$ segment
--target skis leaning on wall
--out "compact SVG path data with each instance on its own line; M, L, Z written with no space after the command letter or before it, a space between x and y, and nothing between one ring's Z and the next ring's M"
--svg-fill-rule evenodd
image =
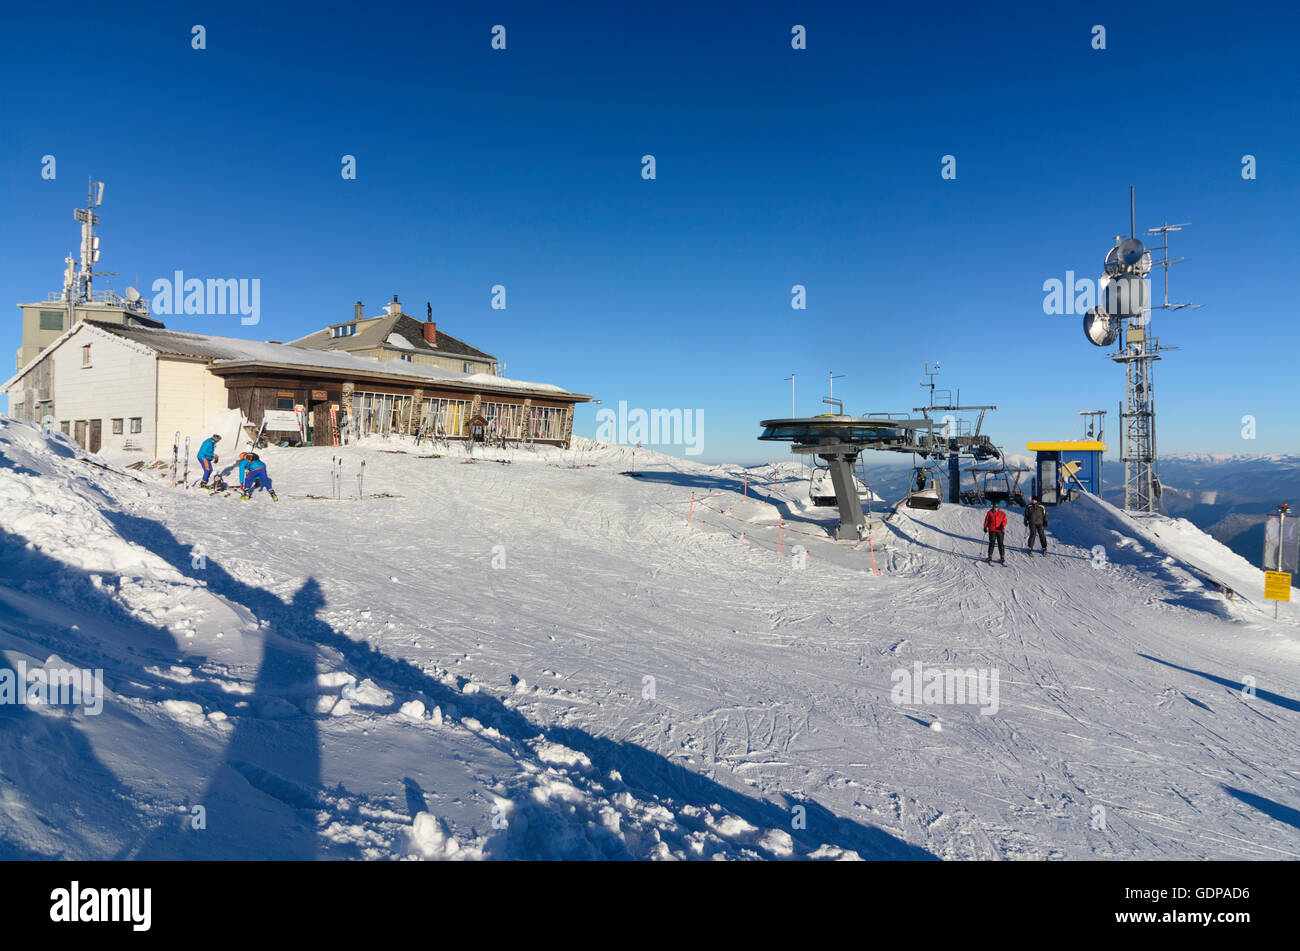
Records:
M180 441L180 433L176 432L174 439L172 463L171 466L171 484L173 487L177 484L178 476Z

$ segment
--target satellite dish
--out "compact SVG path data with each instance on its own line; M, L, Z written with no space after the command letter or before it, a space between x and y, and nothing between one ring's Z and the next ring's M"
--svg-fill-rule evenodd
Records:
M1085 334L1092 344L1101 347L1108 346L1116 341L1119 331L1119 322L1106 313L1103 307L1092 307L1084 317L1083 326Z
M128 302L134 303L141 299L141 296L136 288L129 286L126 289L125 295Z
M1145 249L1141 241L1137 239L1129 239L1110 249L1105 259L1104 270L1108 275L1117 276L1128 269L1135 268L1142 274L1148 274L1151 269L1151 258L1150 251Z
M1131 267L1139 263L1145 253L1145 247L1139 239L1131 238L1121 243L1118 248L1118 255L1124 265Z
M1105 259L1104 268L1105 274L1113 276L1118 275L1121 270L1121 266L1119 258L1119 246L1114 246L1108 252Z
M1117 276L1129 269L1135 268L1144 275L1151 271L1151 260L1150 251L1145 249L1141 241L1137 239L1129 239L1110 249L1105 259L1104 270L1108 275Z

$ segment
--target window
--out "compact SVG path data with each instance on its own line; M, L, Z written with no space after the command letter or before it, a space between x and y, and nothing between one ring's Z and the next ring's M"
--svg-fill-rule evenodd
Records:
M512 404L492 402L482 402L481 407L481 413L488 422L488 430L492 433L501 432L506 438L517 439L523 435L523 406L519 404Z
M111 422L111 431L113 435L119 435L123 434L124 418L114 418Z
M39 316L39 329L43 331L62 331L65 314L63 311L53 310L41 310Z
M290 411L294 410L294 401L292 397L277 397L276 402L276 409L281 410Z
M82 367L88 367L92 366L91 359L91 345L87 344L82 347Z
M404 353L400 355L400 360L407 362L412 362L412 355Z
M462 429L470 415L471 401L465 400L453 400L433 398L423 399L422 417L424 422L435 435L440 430L448 436L453 438L463 436Z
M356 324L343 325L332 327L332 336L336 338L354 335L356 331Z
M467 373L472 373L471 364L468 362L463 362L462 367L462 372Z
M70 435L70 422L65 420L60 423L60 430L63 435Z
M142 432L142 417L134 417L130 419L130 432L133 434L138 434Z
M354 393L353 406L354 419L358 436L373 434L386 435L392 431L397 399L393 395L358 391Z
M567 410L559 407L532 406L528 424L533 439L560 440L563 436L563 426L567 416Z

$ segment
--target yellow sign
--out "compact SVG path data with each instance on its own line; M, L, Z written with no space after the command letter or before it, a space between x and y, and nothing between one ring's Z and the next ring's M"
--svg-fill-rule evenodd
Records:
M1265 571L1265 598L1277 601L1291 601L1291 574L1285 572Z

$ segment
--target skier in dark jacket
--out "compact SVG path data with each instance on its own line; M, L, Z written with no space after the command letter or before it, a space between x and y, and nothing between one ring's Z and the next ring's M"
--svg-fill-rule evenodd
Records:
M1036 537L1041 542L1042 552L1045 556L1047 547L1045 529L1048 523L1048 514L1038 497L1034 495L1030 505L1025 509L1024 520L1029 531L1028 542L1028 552L1032 554Z
M258 487L266 488L273 501L278 500L271 481L265 464L256 453L251 453L248 462L242 487L241 499L248 500L253 490Z
M997 546L1001 563L1005 565L1005 554L1004 535L1007 521L1005 512L1000 509L998 502L993 501L984 521L984 531L989 536L987 562L991 564L994 547Z
M214 434L203 442L196 456L203 470L203 476L200 483L200 488L207 488L214 464L218 461L215 451L216 443L220 442L221 438L219 434Z

